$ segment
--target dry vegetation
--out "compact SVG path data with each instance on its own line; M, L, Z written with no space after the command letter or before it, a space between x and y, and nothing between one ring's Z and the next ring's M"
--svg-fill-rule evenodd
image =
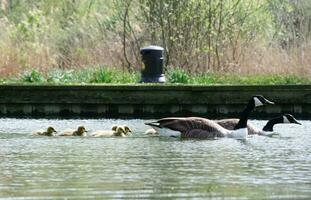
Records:
M173 68L179 68L190 74L205 74L203 73L246 75L254 74L261 75L292 75L304 77L311 77L311 42L310 38L311 26L311 2L307 0L294 1L290 0L261 0L257 1L249 0L193 0L174 1L168 0L69 0L50 1L38 0L1 0L0 23L0 77L15 76L30 70L35 69L41 73L46 74L53 69L71 69L96 68L100 66L104 66L130 72L139 71L141 65L140 60L139 49L145 45L154 44L164 47L166 51L166 70Z

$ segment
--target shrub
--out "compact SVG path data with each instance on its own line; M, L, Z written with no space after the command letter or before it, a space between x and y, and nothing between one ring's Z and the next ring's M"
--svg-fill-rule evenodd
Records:
M41 83L45 81L45 80L41 73L36 70L31 70L33 71L26 71L26 72L22 74L21 79L23 82L34 83Z

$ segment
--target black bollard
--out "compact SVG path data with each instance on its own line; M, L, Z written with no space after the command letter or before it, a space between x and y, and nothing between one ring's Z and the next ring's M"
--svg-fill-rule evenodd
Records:
M141 78L141 82L145 82L145 83L149 82L156 83L164 83L165 81L165 77L163 73L163 67L164 61L163 54L164 50L162 47L156 46L151 45L140 49L140 51L142 58L143 64Z

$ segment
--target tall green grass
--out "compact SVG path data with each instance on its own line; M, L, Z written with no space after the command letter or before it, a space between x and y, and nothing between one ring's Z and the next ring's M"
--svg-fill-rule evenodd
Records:
M9 83L18 84L32 84L55 85L85 84L135 84L140 82L140 72L129 72L103 66L99 67L73 70L65 70L59 69L46 72L41 72L37 70L25 71L17 76L13 76L0 80L2 83L11 84ZM166 84L182 84L205 85L288 85L307 84L311 84L311 78L294 75L252 75L247 75L225 74L226 75L208 73L196 74L191 74L179 68L172 68L167 71L165 75L167 80Z
M182 69L176 68L168 71L167 76L166 76L169 83L189 84L202 85L213 85L217 84L224 85L274 85L311 84L311 78L306 76L299 76L294 74L280 75L269 74L263 75L243 75L224 73L225 74L213 73L207 73L191 74Z
M204 75L199 75L194 77L190 82L192 84L208 85L212 84L231 85L290 85L305 84L309 84L311 83L311 79L307 77L303 77L289 74L290 75L281 75L283 76L277 75L240 75L228 74L224 75L214 74L202 74Z
M116 69L111 69L104 67L95 67L97 68L88 69L66 70L59 69L55 70L56 69L46 72L41 72L37 70L26 71L22 73L17 76L13 76L6 78L2 78L1 82L5 84L45 84L49 85L68 84L99 84L103 83L108 84L126 84L135 83L139 82L139 74L134 72L135 73L124 72L120 70Z

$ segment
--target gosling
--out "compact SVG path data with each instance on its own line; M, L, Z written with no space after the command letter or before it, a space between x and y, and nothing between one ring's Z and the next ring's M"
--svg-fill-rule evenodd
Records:
M147 129L144 134L150 136L158 136L159 135L156 131L155 129L151 128L149 129Z
M128 133L131 132L131 131L128 126L124 126L116 125L112 127L111 130L99 130L92 133L91 136L96 137L124 137L128 136Z
M84 126L78 126L77 130L69 129L66 130L59 134L57 135L60 136L86 136L86 133L87 131Z
M32 135L37 136L54 136L57 131L51 126L49 126L46 131L42 130L38 130L32 133Z
M126 136L131 135L132 131L131 130L127 125L123 125L119 126L116 125L112 127L112 130L116 130L118 126L119 127L122 127L124 131L125 135L128 135Z

